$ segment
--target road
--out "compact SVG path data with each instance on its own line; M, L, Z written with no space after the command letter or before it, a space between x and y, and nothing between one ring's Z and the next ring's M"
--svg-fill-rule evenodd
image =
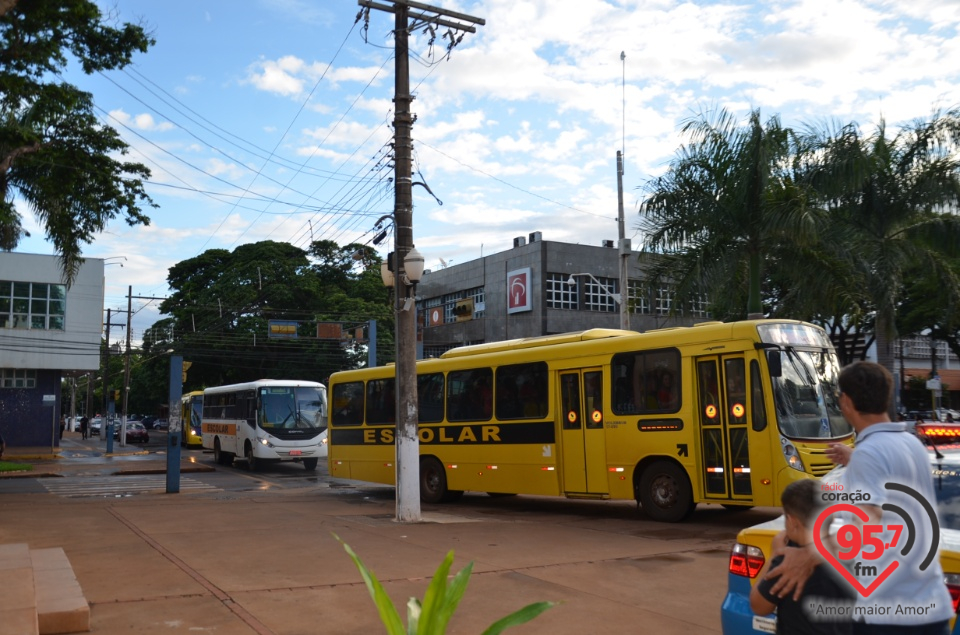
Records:
M330 478L323 461L314 473L297 464L276 464L251 473L241 460L231 467L216 466L211 453L183 449L179 494L165 493L164 468L166 435L156 434L141 455L105 456L103 442L65 438L59 477L0 479L1 542L30 542L32 546L64 546L90 603L96 633L161 633L203 631L225 633L358 633L383 632L355 569L332 536L342 536L376 572L401 611L410 595L422 596L431 575L447 551L456 550L455 571L471 560L476 563L468 592L448 633L473 633L522 604L545 599L563 602L531 624L510 630L519 634L605 632L720 633L719 608L725 592L729 550L739 529L774 518L776 508L733 512L711 505L702 505L688 522L670 525L649 521L630 502L572 500L535 496L495 497L469 492L455 503L422 506L425 524L396 524L393 487ZM76 530L100 540L76 541Z

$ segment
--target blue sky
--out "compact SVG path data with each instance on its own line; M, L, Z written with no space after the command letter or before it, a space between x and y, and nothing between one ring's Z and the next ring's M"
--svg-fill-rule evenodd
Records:
M432 269L511 248L512 238L541 230L544 239L592 244L617 237L616 151L625 150L624 196L628 235L637 247L636 214L640 186L663 171L682 141L678 131L684 120L705 109L721 105L743 119L751 108L760 108L764 119L777 114L788 127L834 119L871 128L882 115L890 127L960 103L960 4L928 0L814 0L677 2L672 0L437 0L431 4L486 19L475 34L466 34L447 60L442 28L432 50L422 29L411 37L415 168L443 205L415 187L414 241ZM355 0L109 0L99 3L110 19L142 23L158 42L125 70L84 77L74 66L66 77L93 94L100 114L132 147L129 159L146 163L154 171L147 189L160 208L150 211L151 226L131 228L118 219L84 253L120 265L107 267L107 307L125 309L128 284L136 295L165 296L167 268L204 251L268 239L305 247L311 239L368 242L375 219L392 211L389 157L393 96L392 15L372 10L366 30ZM34 233L17 251L53 253L27 210L24 223ZM144 306L134 319L134 338L159 317L154 306Z

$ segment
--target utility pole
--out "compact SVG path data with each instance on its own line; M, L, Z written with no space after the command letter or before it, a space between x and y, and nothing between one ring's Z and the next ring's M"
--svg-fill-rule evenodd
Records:
M392 6L368 0L358 0L358 6L365 7L368 20L370 8L395 14L395 65L394 124L395 202L394 209L395 239L396 361L395 367L396 419L396 520L400 522L420 522L418 407L416 368L416 323L415 298L409 298L410 290L405 283L404 258L413 247L412 214L412 127L414 119L409 109L413 98L410 93L408 40L411 30L424 29L435 35L437 28L444 26L450 29L441 37L449 37L448 52L459 42L452 30L474 33L476 28L463 23L486 24L482 19L409 0L392 0Z
M125 362L121 412L121 422L120 443L121 447L125 447L126 443L128 408L129 386L130 381L131 351L132 295L132 286L128 286L128 299Z
M621 151L617 151L618 212L618 230L619 238L618 242L620 291L621 299L619 308L620 312L620 328L626 330L630 329L629 310L629 282L628 278L629 260L631 253L631 241L625 238L625 223L623 197L623 157Z

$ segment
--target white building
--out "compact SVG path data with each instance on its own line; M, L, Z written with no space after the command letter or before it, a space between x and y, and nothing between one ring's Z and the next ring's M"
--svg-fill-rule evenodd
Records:
M63 410L60 398L62 377L99 370L104 298L104 260L87 258L70 288L63 283L58 257L46 255L0 252L0 429L8 447L54 447L59 445L59 428L57 423Z

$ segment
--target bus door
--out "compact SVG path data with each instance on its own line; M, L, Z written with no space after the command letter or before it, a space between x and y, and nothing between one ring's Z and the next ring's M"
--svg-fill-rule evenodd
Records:
M703 493L705 498L752 500L751 472L748 437L748 422L745 360L743 356L725 356L698 357L696 364L702 460Z
M569 494L583 493L608 494L602 396L605 392L601 368L560 372L560 410L562 421L561 430L563 486L564 491Z

